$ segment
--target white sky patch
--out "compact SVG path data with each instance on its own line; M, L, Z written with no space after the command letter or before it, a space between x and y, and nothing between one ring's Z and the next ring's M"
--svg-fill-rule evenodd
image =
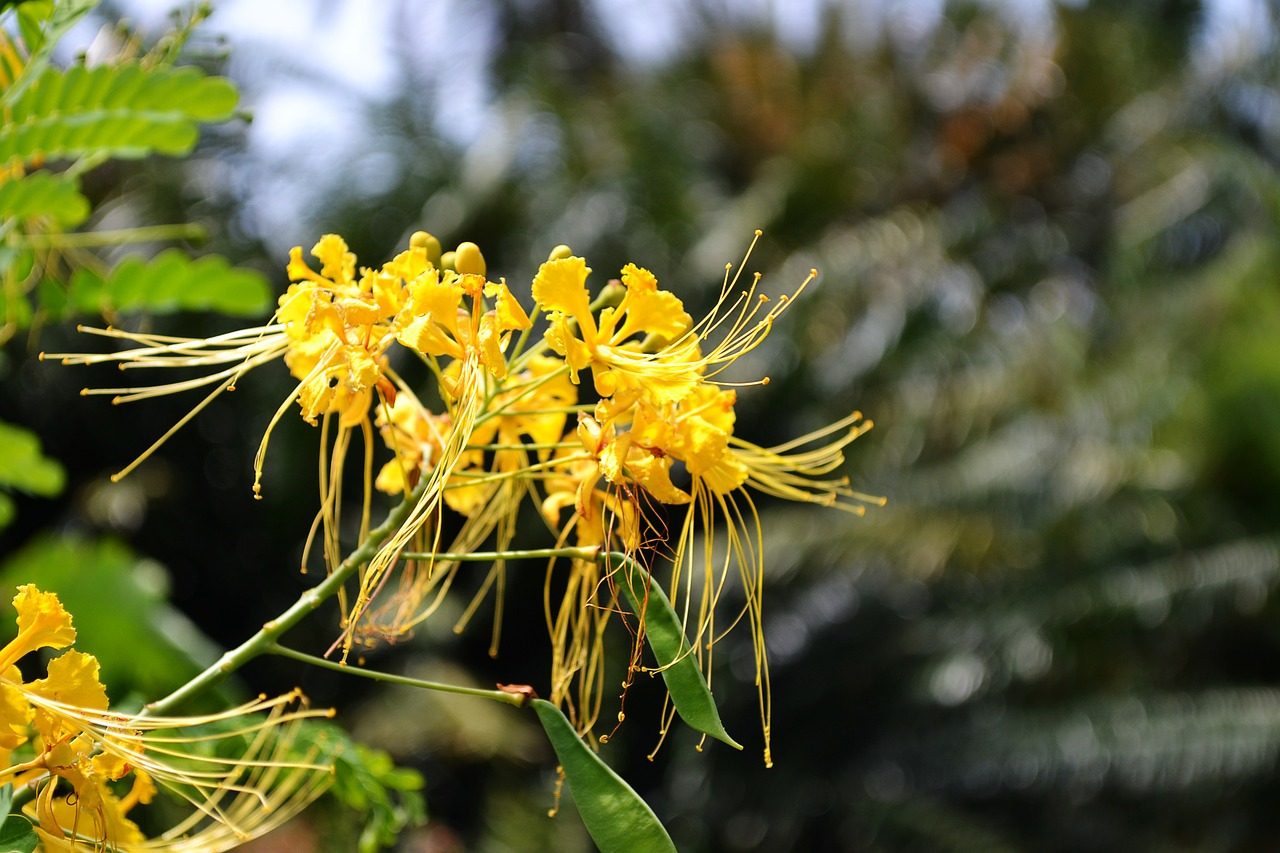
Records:
M1265 0L1205 0L1202 21L1193 43L1194 59L1197 69L1200 73L1214 76L1231 73L1246 63L1260 56L1272 47L1275 39L1275 22L1271 18Z
M683 19L688 9L678 0L597 0L594 7L613 46L624 60L636 65L648 65L659 64L676 56L687 46L684 36L688 25Z

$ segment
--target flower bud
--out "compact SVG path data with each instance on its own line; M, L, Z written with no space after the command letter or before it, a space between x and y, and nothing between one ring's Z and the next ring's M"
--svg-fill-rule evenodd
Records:
M441 245L438 239L428 232L422 231L416 231L411 236L409 245L413 248L425 248L428 259L433 265L439 269L441 261Z
M457 272L467 274L486 275L486 264L478 246L472 242L462 242L455 251L455 268Z
M564 259L572 256L572 251L568 245L561 244L552 249L548 257L548 262Z

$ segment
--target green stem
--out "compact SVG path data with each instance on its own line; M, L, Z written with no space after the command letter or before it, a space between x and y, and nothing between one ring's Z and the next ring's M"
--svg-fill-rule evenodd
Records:
M144 709L143 714L164 714L191 698L214 686L253 659L271 651L278 638L319 607L324 600L336 594L361 565L373 558L384 540L398 529L409 516L429 480L425 479L397 506L390 512L380 526L372 530L360 545L321 582L302 593L298 600L278 617L266 623L263 628L239 646L225 653L216 662L165 698L149 704Z
M36 235L28 235L16 243L26 248L37 249L61 249L109 246L135 242L162 240L203 240L207 235L206 228L193 224L150 226L116 230Z
M604 554L598 547L567 547L555 549L539 549L506 551L472 552L460 554L444 552L438 553L405 551L400 554L402 559L415 560L433 560L437 562L474 562L504 560L566 558L599 561L603 560Z
M294 650L273 642L264 651L322 668L362 677L381 682L396 684L437 691L490 699L523 708L528 702L528 696L522 693L466 687L456 685L430 681L349 666L344 664Z

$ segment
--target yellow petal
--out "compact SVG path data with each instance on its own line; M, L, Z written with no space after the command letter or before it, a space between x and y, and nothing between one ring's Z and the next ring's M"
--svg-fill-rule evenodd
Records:
M26 687L29 693L60 703L90 710L105 710L109 707L105 689L99 680L100 665L94 656L71 649L49 663L47 678L30 682Z
M395 495L403 494L406 490L408 466L401 459L393 459L382 466L375 481L375 488L385 493Z
M692 325L692 318L684 310L681 300L668 291L659 290L649 291L632 290L628 294L625 305L626 313L624 322L612 339L615 344L635 335L655 335L666 341L674 340L684 334Z
M591 353L586 344L574 335L566 316L560 316L552 319L544 334L544 338L553 351L562 356L570 371L570 379L573 384L578 384L580 371L587 367L591 362Z
M713 466L702 473L701 478L708 488L719 494L727 494L741 487L746 481L750 472L746 465L731 451L726 454Z
M295 246L290 251L290 255L286 270L290 281L315 280L318 276L310 268L302 258L302 250L300 246Z
M498 286L496 308L499 327L505 331L523 330L531 327L531 321L527 314L506 285L503 283Z
M491 494L491 489L485 484L455 486L451 484L444 492L444 500L449 507L465 517L471 516L486 503Z
M321 275L336 283L349 282L354 278L356 259L355 255L349 252L345 240L338 235L328 234L321 237L320 241L310 251L322 264Z
M3 682L0 682L0 749L11 750L27 741L27 726L31 722L34 711L18 686L22 683L22 675L16 666L11 666L5 674Z
M442 282L436 270L432 269L410 284L408 301L393 324L396 339L406 346L428 355L447 355L457 358L465 357L458 344L460 337L458 327L459 306L464 291L454 274Z
M649 270L639 267L634 264L628 264L621 270L621 280L631 293L651 293L657 291L657 279Z
M0 651L0 669L7 669L31 651L41 648L65 648L74 642L76 634L71 617L65 610L55 593L39 591L33 583L20 587L12 602L17 612L18 635Z
M495 312L488 312L481 317L477 342L479 346L481 361L490 372L498 379L504 379L507 375L507 366L505 357L503 353L503 335L498 326L498 320Z
M680 437L679 448L690 474L694 476L701 476L721 461L727 452L729 435L700 417L692 417L682 421L679 427Z
M577 256L543 263L533 281L532 291L535 302L548 312L558 312L577 319L583 341L590 347L596 339L596 326L590 311L590 297L584 282L591 271L585 264L585 260Z
M675 486L670 479L671 458L653 454L647 451L638 451L632 453L627 462L627 468L632 477L660 502L668 504L685 504L691 501L689 494Z

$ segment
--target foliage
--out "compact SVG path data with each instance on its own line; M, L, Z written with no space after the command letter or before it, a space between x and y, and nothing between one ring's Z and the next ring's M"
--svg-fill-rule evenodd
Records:
M0 824L0 850L4 853L32 853L39 844L39 840L29 820L23 816L9 813L13 797L13 789L11 784L0 788L0 814L7 816Z
M5 122L0 129L0 274L5 278L0 306L0 335L6 338L38 321L58 321L71 314L145 310L163 313L183 309L263 310L270 291L259 273L231 268L223 258L191 259L187 253L170 252L146 264L132 257L109 270L102 259L86 251L86 245L116 245L162 236L196 236L201 232L183 227L98 234L87 243L64 230L82 224L96 208L81 186L85 173L115 158L141 159L156 154L182 156L195 147L200 123L228 121L234 114L239 94L229 80L208 76L194 66L172 67L163 51L139 57L122 55L91 68L82 63L62 68L48 62L56 41L95 7L95 2L18 2L6 14L18 19L17 37L7 27L0 31L0 52L6 61L0 75ZM80 276L68 295L68 272Z
M0 568L0 581L7 590L37 577L45 590L55 592L77 617L78 645L100 658L103 680L116 691L116 698L160 696L176 688L216 658L216 646L166 601L168 575L162 567L139 559L118 541L45 536L29 542L21 551L8 556ZM108 611L94 605L99 601L114 602Z
M1277 163L1275 59L1265 52L1213 58L1197 34L1207 3L1057 5L1039 26L986 5L952 3L929 24L855 18L848 4L824 3L818 35L806 40L696 4L664 59L636 61L599 3L473 4L501 41L480 52L496 93L483 119L485 145L467 149L435 121L448 88L422 83L417 50L398 56L404 84L347 121L394 164L386 192L359 187L359 157L331 179L306 175L318 203L300 205L300 234L343 232L361 257L387 258L424 222L482 243L492 269L522 269L563 240L608 270L641 253L662 280L709 283L685 302L713 301L723 262L752 227L767 232L753 263L774 278L818 266L817 300L796 305L792 326L756 353L773 381L740 401L739 419L781 439L837 416L855 399L880 425L858 448L851 475L891 501L847 530L831 517L761 505L768 542L764 619L772 666L776 768L760 776L718 745L696 755L678 735L651 765L643 719L665 719L635 691L607 753L684 849L1230 849L1271 844L1280 705L1275 694L1277 391L1275 368ZM501 738L472 735L472 741L393 749L397 760L421 762L433 821L478 848L542 808L545 785L514 807L508 773L531 759L479 752ZM532 682L542 676L535 650L507 641L492 664L489 638L450 630L462 609L443 603L443 631L426 625L412 645L466 658L477 672ZM748 647L727 639L714 694L727 731L748 731L757 712ZM215 584L259 589L255 567L184 573L185 606L208 627L221 623ZM295 562L297 544L246 511L229 517L267 564ZM283 475L264 491L275 513L314 501L314 479ZM234 248L256 268L279 268L279 243L293 236L247 233ZM160 452L158 460L198 482L210 456ZM134 547L174 539L155 500ZM544 588L509 572L508 595L537 602ZM73 446L74 432L41 429L48 454ZM505 636L542 626L509 606ZM119 413L122 431L156 430L152 419ZM14 395L2 414L39 409L37 397ZM391 701L377 693L362 703L371 715ZM203 565L207 555L191 552L168 563ZM226 219L243 222L244 209L227 201Z
M323 743L332 760L334 771L333 797L345 807L360 815L359 835L353 844L349 843L347 848L369 853L394 845L402 832L423 823L426 818L425 805L419 792L423 785L422 775L414 771L398 767L385 752L367 748L355 742L340 728L331 726L311 731L315 741ZM339 829L349 822L339 822ZM337 850L340 842L332 845Z
M42 454L38 437L28 431L0 421L0 487L7 491L13 489L47 497L56 496L63 487L64 473L60 465ZM12 522L14 511L13 501L5 494L0 491L0 529Z

